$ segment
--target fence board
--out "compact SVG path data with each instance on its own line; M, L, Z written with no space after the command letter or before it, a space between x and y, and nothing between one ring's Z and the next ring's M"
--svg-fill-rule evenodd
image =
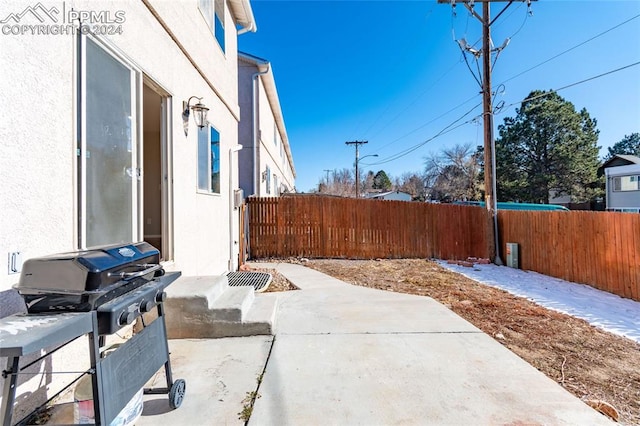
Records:
M542 212L520 211L499 211L502 253L507 242L519 243L519 247L521 268L564 279L585 284L629 298L640 301L640 220L640 215L626 213L584 212Z
M321 257L374 258L433 257L449 259L464 259L470 256L486 258L486 231L483 226L487 214L482 208L448 205L430 205L420 203L307 196L291 196L276 198L248 198L250 217L249 221L251 258L296 256Z
M469 257L487 257L487 215L485 209L479 207L311 196L289 196L277 198L249 198L249 249L251 258L300 256L323 258L416 258L465 259ZM498 212L500 236L500 253L504 255L507 242L518 243L520 256L519 263L521 268L588 285L636 300L640 298L640 216L627 213L519 211L502 211Z

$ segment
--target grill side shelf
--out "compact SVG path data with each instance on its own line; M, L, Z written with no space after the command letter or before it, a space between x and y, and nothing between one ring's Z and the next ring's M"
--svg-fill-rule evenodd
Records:
M0 357L17 357L26 355L46 347L55 346L92 331L92 312L83 312L79 313L20 314L14 315L0 319Z

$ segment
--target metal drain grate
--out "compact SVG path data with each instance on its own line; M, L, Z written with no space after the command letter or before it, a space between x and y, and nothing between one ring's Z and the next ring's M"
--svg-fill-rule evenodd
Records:
M272 274L261 272L253 272L239 271L227 274L229 286L233 287L246 286L253 286L256 292L261 292L267 289L272 279Z

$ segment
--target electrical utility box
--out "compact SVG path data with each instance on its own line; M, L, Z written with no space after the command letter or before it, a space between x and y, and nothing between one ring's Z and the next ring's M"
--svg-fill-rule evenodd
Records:
M514 268L519 268L518 257L519 257L518 248L518 243L506 243L506 260L507 266Z

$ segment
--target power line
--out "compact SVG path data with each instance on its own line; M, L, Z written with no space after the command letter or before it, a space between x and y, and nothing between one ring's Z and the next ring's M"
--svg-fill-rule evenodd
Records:
M548 96L552 92L558 92L565 89L597 79L632 67L635 66L640 65L640 61L634 63L612 70L605 72L595 76L566 85L557 89L553 89L549 92L531 97L530 98L526 98L521 101L510 104L504 107L502 111L504 111L516 105L521 104L524 102L534 100L543 97Z
M479 103L472 109L444 128L439 132L426 140L386 158L386 159L373 163L368 163L365 165L378 165L394 161L405 156L428 143L429 142L466 124L473 123L478 117L466 121L452 128L449 128L452 126L463 118L480 105ZM602 73L598 75L569 84L556 89L551 89L551 92L556 92L606 76L632 67L640 65L640 61ZM523 99L523 100L508 105L503 108L503 111L511 107L522 103L528 101L534 100L543 97L547 96L551 93L549 92L532 97Z
M374 153L379 151L388 146L408 136L423 128L441 118L464 105L475 99L479 96L479 94L470 98L458 105L445 112L425 123L405 134L378 148ZM473 107L475 108L481 104L478 104ZM465 115L469 114L467 112Z
M638 14L621 23L598 34L560 53L528 69L523 71L508 79L503 81L501 84L503 84L516 78L553 60L591 41L626 24L633 20L639 18L640 14Z
M381 161L372 163L365 165L375 165L384 164L389 162L394 161L405 156L421 147L432 140L440 136L460 127L465 124L473 122L477 117L452 128L456 123L463 119L479 106L481 105L481 103L474 106L474 107L448 125L443 128L442 130L432 137L411 147L408 148Z
M539 64L524 71L504 81L503 84L554 59L591 41L631 21L640 17L640 14L638 14L590 38L579 44L556 55ZM611 74L640 64L640 62L636 62L583 80L555 89L556 92ZM450 110L427 123L421 126L385 145L378 149L379 150L411 134L463 105L476 97L476 95L460 105ZM521 101L502 107L503 112L514 106L531 99L524 99ZM377 165L392 161L403 156L402 154L400 157L395 158L394 156L390 157L386 160L370 164L371 165ZM432 140L440 134L440 133L428 140L428 141ZM418 147L424 145L424 143L418 145ZM400 151L400 154L404 151Z
M421 98L432 89L436 86L437 83L449 74L457 66L460 61L455 63L446 71L429 86L409 103L409 104L395 115L392 119L388 121L371 136L370 139L377 135L381 132L397 119L407 110L417 102ZM364 132L365 137L367 134L375 125L384 114L384 113L377 118L369 128ZM390 108L388 106L385 112Z
M371 139L379 134L398 118L428 92L435 87L437 83L449 74L461 62L461 60L455 63L412 101L404 108L395 115L392 119L388 121L371 136L368 138ZM390 103L385 109L372 123L365 131L362 135L367 136L369 131L374 127L390 108ZM518 30L509 38L515 37L525 25L527 18L531 15L528 10L525 15L525 19ZM464 61L474 77L475 78L474 72L472 71L465 55L463 53L461 57ZM453 24L453 18L455 14L452 14L452 23L451 21L452 36L455 42L455 32ZM471 13L466 13L467 17L465 31L465 36L469 23L469 18L472 16ZM521 3L517 8L509 14L506 19L519 10L522 5ZM394 142L390 142L390 143L379 148L375 153ZM468 101L465 102L449 111L452 111L463 105ZM442 117L442 115L436 118L436 119ZM477 44L480 40L473 44ZM482 86L479 81L478 84Z
M360 133L363 137L366 137L368 133L380 120L389 110L392 104L388 103L386 107L382 113L368 126L364 132ZM408 51L413 49L410 44L406 43L399 55L401 57L405 57ZM359 129L361 125L366 124L362 117L360 118L357 123L352 134L353 135ZM435 6L432 6L430 10L424 15L425 23L429 21ZM399 117L401 113L400 113L390 121L392 121ZM425 90L418 98L411 103L413 103L426 92ZM401 61L397 61L400 63Z
M608 33L638 18L640 14L638 14L570 48L528 69L523 71L516 75L502 82L501 84L508 82L551 61ZM412 106L423 96L427 93L441 80L449 74L461 61L458 61L453 65L427 88L421 93L411 102L384 125L376 131L373 136L377 135L385 129L402 115L407 110ZM418 130L433 122L469 102L477 96L469 99L417 128L398 138L380 147L374 152L378 152L388 146L414 133ZM520 27L510 38L514 37L520 32L530 15L528 10L525 19ZM378 118L365 132L365 134L370 131L384 114L383 112ZM507 18L519 10L515 9ZM557 91L572 86L568 86L555 90ZM506 109L516 104L512 104L503 108ZM385 109L386 114L389 108ZM574 84L580 84L580 82Z

